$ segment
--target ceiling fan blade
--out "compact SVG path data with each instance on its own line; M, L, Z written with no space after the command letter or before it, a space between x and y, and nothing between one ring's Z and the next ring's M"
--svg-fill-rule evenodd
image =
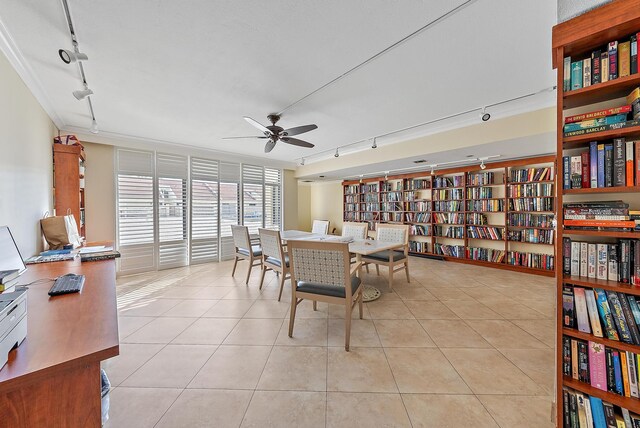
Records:
M318 128L316 124L312 124L308 125L300 126L284 130L282 133L283 136L292 136L297 135L308 132L314 130Z
M225 137L221 138L224 140L239 139L265 139L268 137L264 136L238 136L234 137Z
M288 144L294 145L307 148L313 148L314 144L298 139L294 138L284 137L280 140Z
M253 126L262 131L265 135L270 136L268 135L273 135L272 131L253 119L249 117L245 116L244 119Z
M271 140L266 143L264 151L266 152L264 153L269 153L275 146L277 141Z

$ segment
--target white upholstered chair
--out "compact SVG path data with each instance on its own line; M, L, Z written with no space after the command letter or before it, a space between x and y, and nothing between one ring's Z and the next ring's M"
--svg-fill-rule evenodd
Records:
M327 235L329 232L329 223L331 223L327 220L313 220L312 229L312 233L316 234L320 234Z
M344 222L342 229L342 237L350 237L356 239L367 239L368 224L364 222Z
M381 241L399 243L400 250L388 250L362 256L362 261L368 263L375 264L377 273L379 276L379 265L388 267L389 271L389 288L392 289L393 285L393 274L403 269L405 270L407 282L410 282L409 271L408 243L409 233L409 225L376 224L376 240ZM396 265L401 267L396 269Z
M279 230L259 229L259 233L262 250L262 274L259 288L262 288L265 275L268 270L272 270L279 274L280 282L280 287L278 301L281 300L285 279L290 278L290 266L289 255L285 252Z
M250 235L249 237L248 227L239 225L231 225L235 248L235 257L232 275L234 277L238 261L243 260L249 261L249 265L245 283L248 284L250 277L252 267L261 265L262 257L261 259L262 251L260 245L251 245Z

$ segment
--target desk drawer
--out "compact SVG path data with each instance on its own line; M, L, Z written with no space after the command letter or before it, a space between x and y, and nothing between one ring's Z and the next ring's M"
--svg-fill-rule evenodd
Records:
M9 309L9 313L0 321L0 339L4 338L4 336L10 332L21 319L25 315L27 308L27 301L25 297L15 304L14 302L12 309Z

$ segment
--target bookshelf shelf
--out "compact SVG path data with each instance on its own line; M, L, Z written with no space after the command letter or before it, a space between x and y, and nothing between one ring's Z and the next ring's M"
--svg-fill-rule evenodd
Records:
M627 283L615 282L617 281L600 280L593 278L563 275L563 283L567 284L583 286L593 288L598 288L638 296L640 296L640 287L635 286Z
M620 238L635 239L640 239L640 232L609 231L591 230L574 230L564 229L563 234L566 235L596 236L599 237Z
M563 94L565 108L571 108L595 103L625 96L632 90L640 85L640 74L635 74L624 77L575 90L569 91Z
M612 348L623 351L627 351L637 353L640 351L640 346L626 343L621 341L612 340L604 337L598 337L592 334L581 332L577 330L569 328L563 328L563 335L572 337L586 341L591 341L601 343L607 347Z
M579 381L567 376L562 376L562 384L583 393L599 398L616 406L623 407L627 409L635 409L640 405L640 401L636 398L625 397L611 392L603 391L584 382ZM558 402L562 404L562 401Z
M561 192L565 195L579 194L602 193L635 193L640 192L640 186L620 186L618 187L590 188L565 189Z
M564 137L563 140L565 147L563 148L572 148L567 146L575 145L580 146L585 143L587 144L592 141L598 141L624 137L631 140L640 136L640 125L631 127L587 134L578 136L568 137Z

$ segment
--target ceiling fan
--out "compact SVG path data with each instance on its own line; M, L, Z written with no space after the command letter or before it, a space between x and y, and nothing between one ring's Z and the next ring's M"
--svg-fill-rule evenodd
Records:
M285 129L275 124L280 120L280 116L276 114L271 114L266 117L273 124L269 126L264 126L252 118L245 116L245 120L264 134L263 136L231 137L226 137L222 139L242 139L247 138L268 139L264 150L267 154L273 149L278 141L296 146L308 148L313 148L314 144L295 138L290 138L293 136L308 132L318 128L317 125L313 124L301 126Z

